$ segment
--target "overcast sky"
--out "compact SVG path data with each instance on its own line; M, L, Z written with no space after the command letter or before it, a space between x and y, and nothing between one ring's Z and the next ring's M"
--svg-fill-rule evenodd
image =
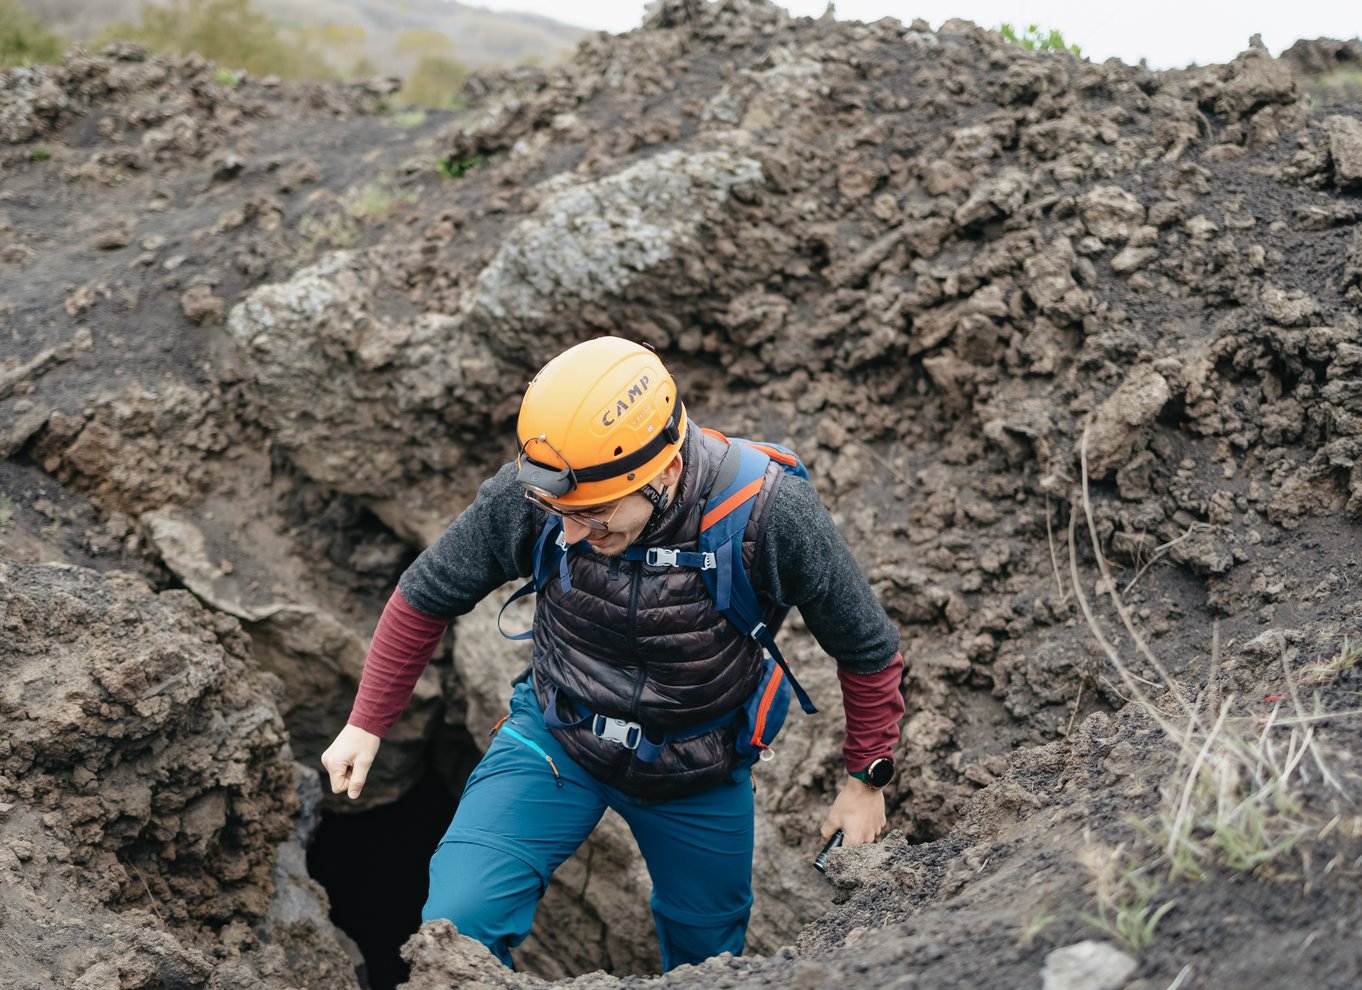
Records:
M949 3L941 0L837 0L836 15L839 19L872 21L888 15L907 23L920 16L936 29L946 20L956 16L993 29L1005 21L1021 27L1029 23L1061 30L1067 42L1080 44L1084 56L1098 62L1114 56L1132 64L1145 57L1152 68L1177 68L1228 61L1247 46L1250 36L1259 33L1274 56L1300 38L1354 38L1362 31L1362 3L1357 0L1237 0L1226 4L1196 0L958 0ZM558 0L463 0L493 9L531 11L586 28L622 32L637 27L643 17L644 0L592 0L590 4L570 5ZM818 16L826 9L826 0L791 0L781 5L797 16Z

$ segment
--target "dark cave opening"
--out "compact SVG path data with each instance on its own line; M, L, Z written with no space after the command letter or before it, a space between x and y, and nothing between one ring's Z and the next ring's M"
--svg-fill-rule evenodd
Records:
M328 891L331 921L356 942L366 962L362 976L370 990L392 990L409 976L409 967L400 959L399 948L421 923L421 909L427 897L429 858L452 818L458 796L432 768L396 802L363 813L324 813L307 855L308 872Z

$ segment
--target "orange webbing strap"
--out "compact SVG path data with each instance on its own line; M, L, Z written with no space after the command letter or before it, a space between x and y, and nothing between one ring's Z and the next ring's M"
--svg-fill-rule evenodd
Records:
M702 517L701 524L701 530L708 529L749 499L753 497L760 491L765 479L763 475L729 497Z
M749 445L761 451L777 462L792 467L797 464L797 457L792 454L785 453L773 447L750 441L746 441Z

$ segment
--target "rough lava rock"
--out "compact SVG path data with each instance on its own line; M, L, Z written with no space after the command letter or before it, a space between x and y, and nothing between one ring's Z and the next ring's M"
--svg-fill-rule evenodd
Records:
M1256 42L1229 64L1168 72L1027 51L973 25L799 19L760 0L664 0L636 32L587 38L567 63L474 77L467 112L432 111L417 125L378 113L382 85L218 84L208 63L117 46L52 67L1 72L0 327L14 346L0 361L0 523L7 608L18 610L24 677L0 689L9 712L34 712L0 746L3 911L4 966L39 985L295 985L345 953L320 927L297 869L304 833L288 828L295 766L346 710L363 642L402 569L510 455L516 404L527 379L549 356L583 337L613 332L651 343L682 379L697 423L794 445L902 634L909 720L888 801L892 836L868 850L839 850L825 879L808 867L823 812L842 779L835 701L822 719L793 718L759 781L761 836L751 954L670 975L664 984L837 985L885 973L934 985L1038 986L1050 952L1093 939L1094 885L1086 849L1144 848L1129 819L1155 820L1175 762L1102 643L1123 657L1137 686L1173 673L1193 699L1235 699L1234 720L1261 720L1297 677L1330 713L1354 709L1357 545L1362 508L1362 237L1357 230L1356 105L1301 72L1356 65L1356 44L1312 42L1277 62ZM1180 880L1129 986L1169 987L1201 945L1190 981L1255 988L1301 978L1324 988L1357 986L1355 837L1328 787L1305 794L1302 815L1320 828L1287 867ZM521 959L536 975L498 970L436 925L409 946L416 986L440 986L448 971L496 987L572 975L602 988L655 968L642 874L623 831L610 825L554 883ZM400 794L426 768L467 762L522 656L499 649L485 608L455 625L453 664L432 672L388 756L384 796ZM260 747L239 780L217 782L199 749L245 711L258 712ZM1357 777L1349 722L1306 713L1345 794ZM822 705L837 686L795 615L782 635ZM148 629L184 633L167 655L118 638L125 598ZM146 575L132 579L41 567L55 560ZM1237 646L1281 630L1270 658ZM112 658L114 641L143 661L129 670ZM269 919L303 918L296 942Z
M353 974L320 907L268 921L276 899L275 869L281 846L293 838L298 786L285 735L267 683L251 664L249 643L234 620L206 610L184 591L154 592L138 579L67 566L0 564L0 714L7 729L0 747L0 931L0 975L12 986L210 987L276 974L298 987L353 986ZM325 899L314 883L295 877L292 896L298 906Z

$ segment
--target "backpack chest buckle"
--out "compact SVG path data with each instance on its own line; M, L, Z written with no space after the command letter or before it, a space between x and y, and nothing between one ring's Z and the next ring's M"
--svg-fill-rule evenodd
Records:
M630 750L636 750L643 737L643 730L639 723L607 717L597 713L592 719L591 730L597 737L614 743Z
M678 550L670 548L659 548L654 547L646 549L645 562L648 566L659 567L673 567L678 566Z

